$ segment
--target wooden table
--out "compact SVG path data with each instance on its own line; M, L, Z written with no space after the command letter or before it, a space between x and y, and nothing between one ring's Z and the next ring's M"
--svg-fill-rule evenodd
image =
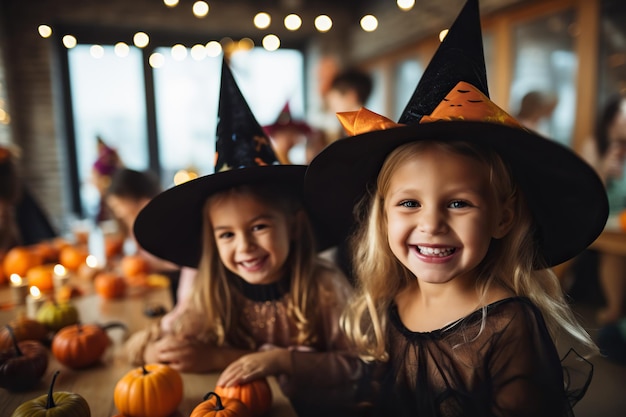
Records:
M123 343L127 335L122 329L112 329L108 332L113 342L112 346L108 349L100 364L91 368L75 371L63 366L50 353L50 362L46 373L36 388L24 393L12 393L0 387L0 416L9 417L19 405L46 393L54 371L60 370L55 387L57 391L67 391L77 393L84 397L88 403L93 417L110 417L118 413L113 401L114 387L119 379L133 368L120 355ZM91 294L75 298L73 302L79 311L82 323L98 323L102 324L112 321L123 321L128 327L129 333L139 330L150 324L152 319L143 314L144 308L151 303L160 304L169 309L171 305L169 288L159 288L130 294L122 300L104 300L97 295ZM209 374L182 374L184 386L184 398L177 411L172 417L188 417L194 407L202 401L203 396L214 389L219 373ZM279 417L292 417L296 415L288 400L283 394L274 379L269 379L273 394L273 408L269 415ZM19 312L18 308L0 311L0 325L6 324ZM9 289L3 286L0 290L0 304L10 299Z

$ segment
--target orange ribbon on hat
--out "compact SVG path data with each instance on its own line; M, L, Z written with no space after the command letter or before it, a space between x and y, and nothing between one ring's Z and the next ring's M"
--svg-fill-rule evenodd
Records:
M507 125L513 127L524 128L518 121L494 103L478 89L469 83L461 81L451 90L430 115L423 116L419 123L427 123L439 121L449 121L458 120L488 122ZM336 113L336 115L347 133L352 136L373 131L384 130L404 126L365 108L356 111Z

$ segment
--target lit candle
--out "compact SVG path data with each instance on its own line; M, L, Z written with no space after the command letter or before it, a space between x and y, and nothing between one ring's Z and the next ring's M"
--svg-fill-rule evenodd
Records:
M26 297L26 302L27 316L30 318L35 319L38 311L40 307L44 304L45 300L41 292L38 287L32 286L30 289L30 293Z
M53 280L55 291L59 290L68 283L69 279L69 275L67 270L62 264L56 264L53 269L54 273L53 274Z
M22 278L19 274L11 274L10 279L11 290L14 304L21 305L25 303L26 297L28 294L28 285L27 280Z

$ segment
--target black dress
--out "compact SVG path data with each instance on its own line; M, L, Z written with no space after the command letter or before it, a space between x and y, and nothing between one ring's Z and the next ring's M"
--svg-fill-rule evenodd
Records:
M375 378L378 395L374 406L375 416L432 416L445 417L468 416L573 416L571 406L583 396L591 377L592 365L586 361L578 362L577 366L583 373L566 375L567 384L576 383L581 387L564 386L564 368L540 312L528 299L516 297L498 301L459 320L446 328L426 333L411 332L402 324L395 305L391 305L388 338L390 361L379 369ZM575 375L584 377L575 382Z

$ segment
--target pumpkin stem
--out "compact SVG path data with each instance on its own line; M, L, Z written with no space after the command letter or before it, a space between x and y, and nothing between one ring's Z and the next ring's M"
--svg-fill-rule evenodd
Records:
M58 375L60 372L58 369L54 374L50 385L46 404L46 410L56 407L56 404L54 403L53 394L53 388Z
M13 343L14 348L16 352L16 356L18 357L23 356L23 354L18 345L18 342L13 329L12 326L8 325L4 326L6 327Z
M142 370L144 376L148 374L149 372L146 370L145 365L146 364L142 364L141 366Z
M216 411L224 410L223 404L222 403L221 398L217 393L213 392L209 392L204 396L203 400L205 401L209 399L213 396L215 396L216 400L216 404L213 410Z

